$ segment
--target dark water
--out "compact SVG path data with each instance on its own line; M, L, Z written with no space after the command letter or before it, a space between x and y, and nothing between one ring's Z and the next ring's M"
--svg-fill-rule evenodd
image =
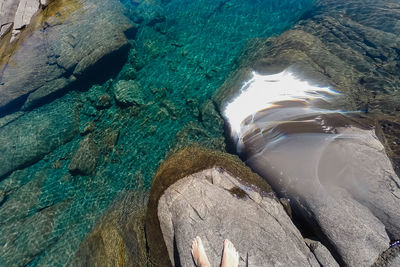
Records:
M60 130L65 128L63 121L54 119L50 128L45 128L50 118L56 118L59 110L71 109L70 115L79 117L78 129L82 132L89 122L96 122L94 137L99 139L109 131L119 131L118 141L114 149L106 155L102 154L94 173L89 175L71 175L68 169L71 158L83 137L78 133L66 144L58 146L37 163L34 158L31 164L24 169L15 171L0 181L0 190L8 196L0 201L1 236L0 241L0 265L18 264L39 265L62 265L70 260L81 241L97 219L119 193L135 188L143 181L145 188L150 188L152 176L168 151L174 146L215 138L222 141L217 148L223 149L223 130L202 124L201 111L204 104L223 82L231 70L235 68L235 59L247 41L253 38L277 35L289 28L313 5L311 0L264 1L250 0L215 1L207 0L199 1L171 0L167 1L148 1L144 3L125 1L126 13L139 27L129 35L132 46L129 52L128 60L116 77L103 84L93 86L85 92L73 91L23 116L17 124L22 129L30 125L43 125L44 129ZM144 105L139 108L121 108L113 104L109 109L97 110L95 104L97 97L110 91L119 80L135 81L140 88ZM184 137L182 142L175 135L188 123L200 128ZM24 148L24 143L18 149L19 154ZM37 149L42 149L39 143Z

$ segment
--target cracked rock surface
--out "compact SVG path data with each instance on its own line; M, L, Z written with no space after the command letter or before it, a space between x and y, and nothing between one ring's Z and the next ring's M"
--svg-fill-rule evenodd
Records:
M211 168L188 176L178 181L167 189L159 200L158 209L158 215L162 231L171 261L177 266L191 266L193 262L190 252L191 240L197 235L202 238L207 255L212 265L219 264L221 258L224 238L231 240L240 254L240 266L319 266L318 262L307 246L302 236L291 220L278 200L271 195L264 195L242 184L228 172L220 168ZM335 262L331 255L330 260L333 266Z
M48 4L43 1L35 0L0 0L0 40L12 27L12 32L13 36L17 35L21 30L23 28L28 25L30 21L33 16L39 9L41 5L43 6Z
M316 2L315 8L306 14L298 24L278 37L254 41L243 51L241 65L224 84L215 98L222 110L247 79L252 70L262 75L275 74L287 69L316 86L327 86L343 94L345 99L334 103L338 109L358 113L364 112L364 116L372 121L372 128L367 130L347 125L340 129L333 125L339 135L351 138L338 138L325 147L316 145L316 138L307 146L307 131L299 130L303 136L293 134L278 145L265 148L270 140L265 136L267 126L261 125L262 119L255 119L248 132L261 132L244 141L247 163L270 183L279 194L291 199L294 213L301 216L321 239L331 243L329 250L341 256L341 265L358 266L369 266L375 262L381 253L388 249L389 242L399 239L399 155L398 143L399 75L400 28L398 23L400 6L398 1L325 0ZM321 155L317 155L318 148L323 148Z

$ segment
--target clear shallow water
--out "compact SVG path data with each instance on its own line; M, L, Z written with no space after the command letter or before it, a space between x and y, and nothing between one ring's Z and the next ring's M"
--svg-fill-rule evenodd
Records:
M53 102L24 115L24 120L41 124L53 117L56 111L66 107L72 108L79 119L78 129L82 132L88 122L96 122L96 129L93 134L96 141L101 143L107 130L119 130L119 138L114 150L101 155L95 173L87 176L71 176L68 167L72 156L83 137L78 133L70 142L57 148L38 162L24 169L13 173L0 182L0 190L7 192L7 199L1 201L0 214L3 250L0 265L24 262L32 266L62 264L69 261L81 241L97 219L117 195L123 191L136 188L140 178L149 189L154 172L174 143L177 132L190 122L201 128L183 141L187 143L212 138L222 138L222 129L208 128L202 121L200 112L204 103L222 83L231 70L235 68L235 58L248 39L259 37L266 37L279 34L296 22L301 15L311 7L312 0L276 1L191 1L173 0L162 3L150 2L140 10L137 4L126 2L127 14L140 25L131 41L132 45L128 61L117 78L101 85L92 86L87 92L72 92ZM137 82L142 90L145 105L140 108L119 108L114 104L108 109L96 110L95 105L98 95L111 94L115 83L123 79ZM155 12L161 19L151 19ZM141 13L143 18L138 20Z

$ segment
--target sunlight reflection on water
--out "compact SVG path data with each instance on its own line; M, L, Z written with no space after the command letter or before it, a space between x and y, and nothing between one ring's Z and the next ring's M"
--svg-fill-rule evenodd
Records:
M280 113L274 112L275 116L270 120L284 120L292 119L297 116L300 108L301 110L301 115L323 112L326 113L338 111L321 110L314 104L320 100L328 101L330 96L339 95L339 93L327 87L320 87L313 85L306 81L302 80L290 71L286 70L280 73L271 75L261 75L253 71L251 79L243 84L239 96L229 103L225 108L224 115L228 120L232 130L233 135L239 137L245 131L243 123L248 116L254 116L256 113L270 108L287 106L289 108L293 108Z

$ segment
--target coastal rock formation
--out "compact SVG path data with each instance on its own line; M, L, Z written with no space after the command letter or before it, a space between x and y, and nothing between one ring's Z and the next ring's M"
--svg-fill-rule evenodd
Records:
M228 171L217 167L199 172L183 178L168 188L159 200L158 209L158 215L165 242L167 246L170 258L174 266L190 266L193 262L192 257L188 249L193 238L197 235L201 236L204 242L208 258L214 265L220 262L223 241L226 237L233 242L240 255L240 266L275 266L279 264L287 266L320 266L306 245L300 233L295 227L279 201L273 197L255 191L241 184L238 179L230 175ZM179 259L174 255L179 254Z
M326 139L333 138L325 144L316 138L314 145L309 143L311 136L306 133L289 135L283 141L269 147L258 154L251 154L246 161L252 168L268 180L278 191L280 195L289 198L294 212L304 218L325 241L330 243L348 266L369 266L375 262L379 255L387 249L390 240L388 234L394 238L398 238L400 213L398 211L400 191L398 187L400 182L393 170L390 161L383 152L384 148L371 130L361 130L353 127L338 129L338 137L325 135ZM259 138L253 138L252 142L260 142ZM245 147L250 145L245 141Z
M2 12L6 12L11 19L15 15L15 23L24 28L16 41L10 42L13 35L11 31L6 31L1 39L0 52L0 111L6 112L10 108L15 109L23 105L24 110L39 104L47 97L68 87L83 76L89 77L93 76L94 80L102 79L102 68L117 67L125 61L129 45L124 33L133 27L124 15L120 2L116 0L98 1L89 0L81 1L60 1L52 2L30 19L30 23L26 27L21 26L27 24L28 18L25 13L27 12L31 15L33 8L29 8L22 13L18 11L14 14L6 1L2 7ZM23 5L26 1L21 1L19 5ZM22 15L23 19L17 19Z
M277 38L264 40L255 40L243 51L241 65L224 84L215 98L222 112L238 96L254 85L267 91L279 82L283 82L282 92L298 89L293 95L296 99L280 99L268 106L246 115L243 120L231 126L234 140L249 165L266 179L280 195L291 199L294 214L323 240L331 251L345 264L351 266L370 266L389 245L389 241L399 240L399 211L400 181L393 168L397 166L399 157L396 140L397 112L400 108L399 93L399 70L398 59L400 49L398 19L399 2L393 1L328 1L318 1L313 10L305 14L298 24ZM306 82L318 89L298 95L302 88L296 85L298 81ZM330 102L325 100L328 93L327 86L342 94ZM337 110L363 111L367 114L340 115ZM369 127L362 127L363 116L369 119ZM321 95L316 101L309 101L317 95ZM239 134L235 133L237 126L241 126ZM299 78L293 80L291 74ZM390 157L386 154L384 144ZM275 77L282 77L281 81Z
M332 260L332 256L328 249L319 242L314 240L306 239L305 238L306 243L314 255L321 266L332 267L339 267L339 265L336 261Z
M171 263L175 266L189 266L194 263L189 250L192 238L198 235L202 237L208 257L212 264L219 264L222 253L222 245L225 238L230 239L238 250L240 255L240 266L275 266L280 264L284 265L307 266L320 266L314 255L307 246L305 241L298 230L293 224L282 205L266 183L259 177L251 172L235 157L218 152L213 152L194 147L190 147L175 154L164 162L157 173L152 186L146 224L147 235L150 252L150 261L157 266L165 266ZM334 267L336 262L328 251L327 261Z

